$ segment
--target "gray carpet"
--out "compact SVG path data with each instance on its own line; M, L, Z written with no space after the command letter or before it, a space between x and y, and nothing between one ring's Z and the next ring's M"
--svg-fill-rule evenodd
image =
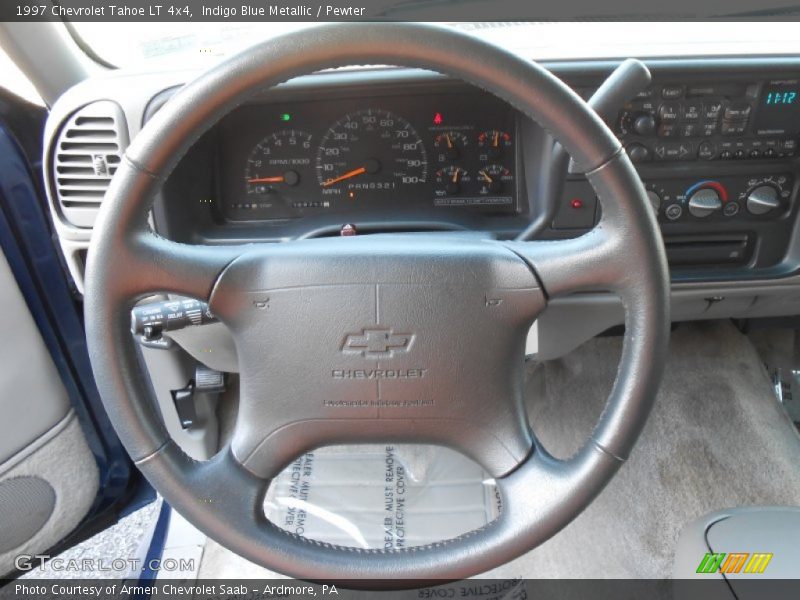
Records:
M484 576L499 577L527 577L658 578L670 576L675 545L682 526L706 513L730 506L769 504L800 504L800 437L772 395L769 380L754 346L727 321L683 325L673 333L664 382L653 413L632 457L598 499L566 529L536 550ZM556 456L568 456L589 436L613 380L621 345L621 338L602 338L591 341L562 359L529 368L529 403L533 427L547 448ZM233 574L257 577L270 574L209 541L200 571L203 577L218 577Z
M753 345L727 321L683 325L673 332L663 385L653 413L629 461L598 499L577 519L553 539L508 567L530 577L668 577L671 572L674 548L682 526L703 514L725 507L764 504L800 504L800 437L774 398L767 375ZM599 338L589 342L565 358L547 363L531 375L531 423L545 447L558 456L569 456L592 429L612 382L622 338Z

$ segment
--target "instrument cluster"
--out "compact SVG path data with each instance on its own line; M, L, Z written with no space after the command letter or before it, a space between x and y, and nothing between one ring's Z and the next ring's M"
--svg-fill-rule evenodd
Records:
M477 92L468 94L445 94L384 97L244 105L221 123L218 161L221 185L217 200L223 216L228 221L288 220L311 215L380 213L477 211L483 214L518 214L520 189L515 112L506 104L488 94Z

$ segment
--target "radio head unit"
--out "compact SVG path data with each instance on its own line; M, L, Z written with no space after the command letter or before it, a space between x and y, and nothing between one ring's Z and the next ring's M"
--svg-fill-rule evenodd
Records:
M676 161L741 160L760 160L793 157L797 151L797 137L800 132L800 83L796 80L779 80L744 83L726 83L709 85L676 83L653 86L625 105L616 123L616 131L634 163Z

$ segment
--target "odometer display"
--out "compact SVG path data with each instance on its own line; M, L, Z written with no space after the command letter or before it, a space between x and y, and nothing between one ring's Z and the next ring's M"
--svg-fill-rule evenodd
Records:
M344 196L357 200L362 192L369 192L369 198L376 194L392 196L401 191L412 191L415 185L426 183L428 175L427 155L423 141L408 121L388 111L372 109L367 109L348 114L332 125L321 139L316 161L317 180L324 195Z

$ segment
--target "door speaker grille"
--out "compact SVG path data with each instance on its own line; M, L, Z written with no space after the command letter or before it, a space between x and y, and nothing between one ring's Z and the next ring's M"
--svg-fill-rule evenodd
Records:
M46 480L36 477L25 476L12 478L0 483L0 553L4 553L20 546L32 538L47 522L53 513L56 497L53 487Z

